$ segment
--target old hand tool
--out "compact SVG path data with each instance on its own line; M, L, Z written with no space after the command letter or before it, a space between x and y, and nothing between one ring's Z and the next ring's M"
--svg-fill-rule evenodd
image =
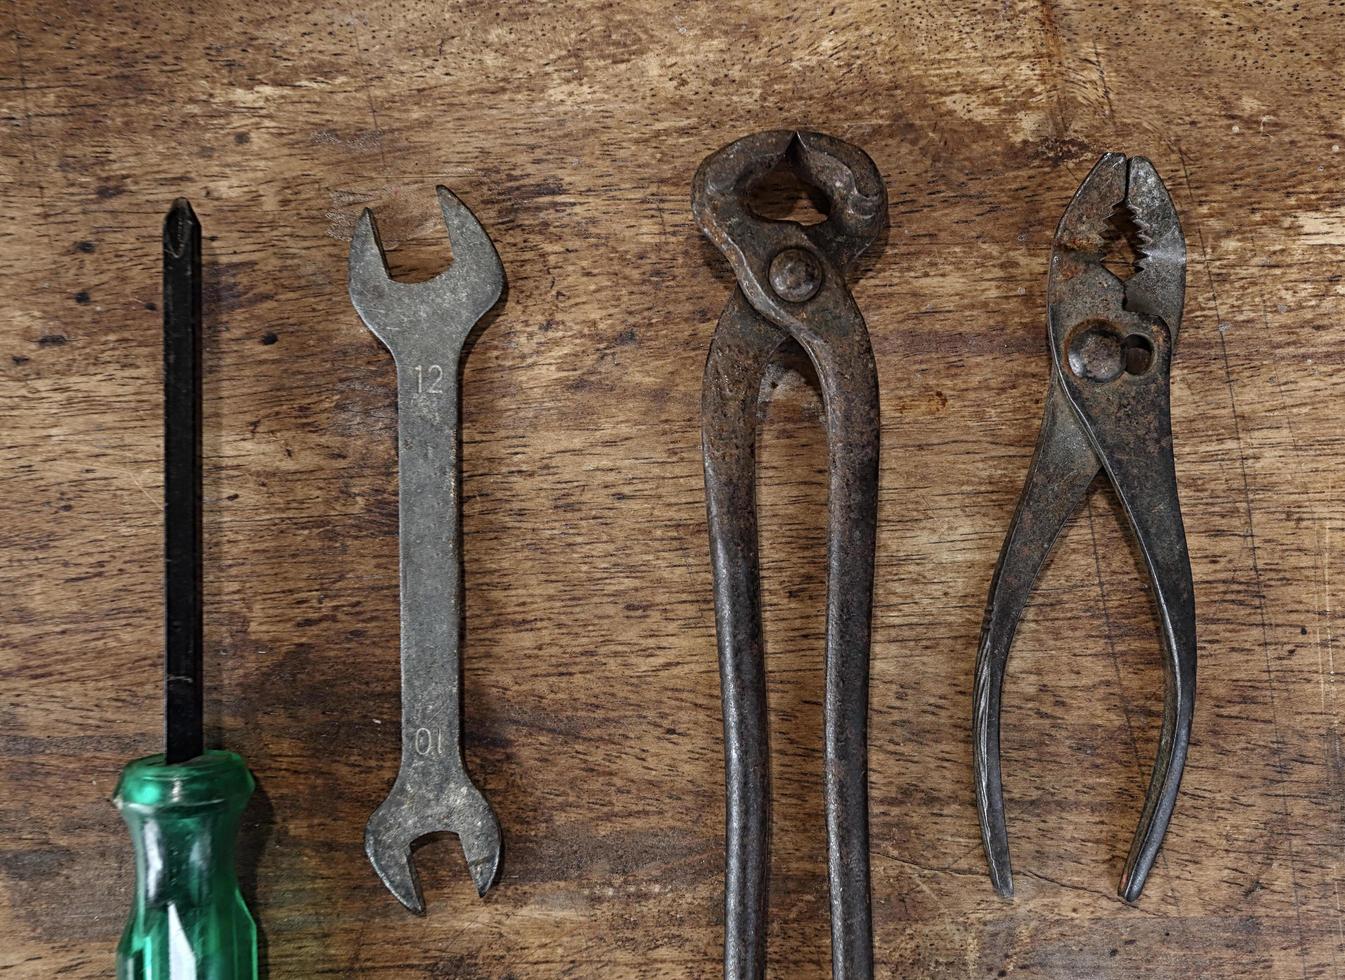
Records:
M846 285L845 273L886 226L886 194L877 167L860 149L825 135L777 130L744 137L706 158L696 174L691 204L703 232L726 256L739 282L716 327L706 366L702 400L703 448L724 716L727 802L724 976L755 979L764 973L770 788L755 492L755 452L761 385L769 363L786 344L801 347L817 373L825 408L830 470L825 675L825 792L828 838L833 973L836 978L868 978L873 972L869 891L867 776L867 699L879 443L879 416L876 369L864 321ZM830 205L827 220L810 226L758 217L747 203L755 181L782 165L823 193Z
M1111 483L1132 529L1153 588L1164 651L1165 697L1161 736L1144 806L1118 889L1126 902L1138 899L1157 854L1174 807L1188 747L1195 692L1196 638L1192 576L1178 498L1170 421L1170 366L1184 306L1185 246L1172 200L1149 160L1109 152L1098 161L1066 209L1055 236L1047 289L1051 381L1035 453L993 577L976 665L974 699L974 770L983 840L994 886L1006 898L1012 889L1000 767L1001 693L1006 662L1017 624L1051 548L1100 471ZM1134 273L1122 281L1102 264L1118 224L1128 219L1139 234Z
M243 759L231 752L204 749L202 718L202 629L201 310L201 228L189 202L179 198L166 216L163 234L165 517L165 753L132 761L122 772L114 799L133 837L137 880L131 912L117 951L118 980L255 980L258 968L255 924L241 896L234 866L235 841L242 811L255 786Z
M411 861L411 844L430 833L446 831L457 834L479 895L495 881L500 866L501 832L495 813L468 776L462 745L460 644L462 629L459 475L459 360L470 330L498 302L504 283L503 267L491 240L470 210L443 186L436 192L454 255L449 268L429 281L409 285L391 279L372 212L366 208L358 222L349 255L349 288L352 302L367 327L392 353L397 375L401 632L402 757L397 778L387 799L375 810L366 828L366 853L383 883L408 909L422 914L425 905Z

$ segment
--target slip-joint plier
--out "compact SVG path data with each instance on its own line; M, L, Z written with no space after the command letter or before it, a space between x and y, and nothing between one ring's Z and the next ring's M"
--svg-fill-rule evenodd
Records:
M1186 251L1177 215L1167 190L1148 159L1109 152L1095 165L1066 209L1055 235L1047 288L1048 340L1052 361L1051 380L1035 454L992 581L975 672L973 726L975 785L983 840L993 882L1001 896L1013 895L1000 768L1000 711L1005 665L1018 621L1055 540L1101 470L1114 489L1135 537L1152 585L1164 653L1165 695L1161 735L1144 806L1118 889L1126 902L1138 899L1159 850L1175 804L1188 747L1194 704L1197 656L1193 581L1178 498L1170 419L1170 367L1184 304ZM1122 281L1103 264L1118 224L1128 218L1138 235L1134 273Z

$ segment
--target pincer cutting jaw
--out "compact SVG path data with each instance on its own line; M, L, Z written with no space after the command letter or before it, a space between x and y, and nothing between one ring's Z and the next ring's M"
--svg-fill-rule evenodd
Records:
M1187 751L1194 703L1196 648L1193 586L1173 463L1169 400L1170 365L1184 301L1185 248L1175 209L1165 188L1148 160L1106 153L1088 175L1064 213L1057 232L1048 285L1048 330L1053 370L1036 451L992 581L974 679L973 746L977 802L992 881L1002 896L1013 895L1000 767L1000 711L1004 671L1016 627L1051 548L1071 515L1080 507L1095 476L1102 470L1115 490L1133 532L1153 588L1164 654L1165 690L1163 724L1146 799L1122 876L1120 895L1129 902L1137 900L1155 860L1174 807ZM1102 264L1113 220L1123 209L1137 230L1139 256L1134 274L1123 281Z
M887 191L872 160L858 148L820 133L797 131L768 131L743 138L705 159L693 180L692 209L704 232L728 258L744 289L752 292L753 306L759 305L758 295L773 307L777 296L756 286L769 282L773 249L796 245L814 248L843 271L878 238L887 222ZM803 180L820 190L827 199L827 220L811 225L762 218L752 211L748 198L753 185L764 175L780 165L787 165Z

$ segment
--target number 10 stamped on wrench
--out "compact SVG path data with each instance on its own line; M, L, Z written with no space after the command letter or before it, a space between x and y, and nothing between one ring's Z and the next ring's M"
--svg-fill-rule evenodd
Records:
M424 900L411 861L411 844L430 833L446 831L457 834L479 895L494 883L500 867L501 833L496 815L467 773L462 747L461 690L462 584L458 450L458 366L463 346L472 328L498 301L505 281L502 264L491 240L469 209L445 188L437 188L438 198L453 251L452 266L428 282L409 284L392 280L371 210L365 209L357 224L349 256L349 286L352 302L366 326L391 351L396 367L398 395L399 533L400 550L402 757L392 792L370 817L365 840L367 855L384 884L408 909L423 914Z

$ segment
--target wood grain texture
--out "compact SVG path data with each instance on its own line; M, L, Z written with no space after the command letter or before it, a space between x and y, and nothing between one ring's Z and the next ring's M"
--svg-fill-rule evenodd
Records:
M884 423L871 714L872 859L876 949L882 977L1339 977L1344 969L1345 752L1334 656L1342 565L1340 396L1345 116L1339 74L1345 22L1332 4L858 1L740 6L704 2L135 4L18 0L5 7L0 110L0 373L0 622L0 976L107 977L132 883L130 843L108 798L123 763L158 748L161 626L159 221L173 196L190 196L207 232L206 447L209 739L243 752L260 780L244 829L244 875L272 977L714 977L720 959L723 794L718 683L698 437L701 368L733 277L690 219L689 180L704 155L750 130L805 124L860 144L888 180L892 232L852 285L877 350ZM1175 195L1189 243L1188 304L1173 376L1177 463L1197 589L1201 662L1194 740L1178 811L1141 904L1127 908L1114 894L1156 746L1162 682L1152 609L1113 498L1096 492L1063 538L1020 631L1008 679L1003 757L1018 898L997 900L985 875L970 776L970 679L986 588L1036 437L1048 371L1043 302L1050 235L1077 183L1105 149L1150 155ZM344 288L347 239L359 207L375 205L396 272L424 278L449 259L431 190L440 181L465 198L495 238L510 280L506 301L478 336L464 369L467 744L471 768L498 811L508 841L502 881L478 901L451 838L418 852L430 914L411 917L383 890L362 854L363 825L395 775L398 743L395 404L391 360L353 314ZM783 372L760 449L775 786L771 967L775 977L828 975L820 730L825 450L814 393Z

